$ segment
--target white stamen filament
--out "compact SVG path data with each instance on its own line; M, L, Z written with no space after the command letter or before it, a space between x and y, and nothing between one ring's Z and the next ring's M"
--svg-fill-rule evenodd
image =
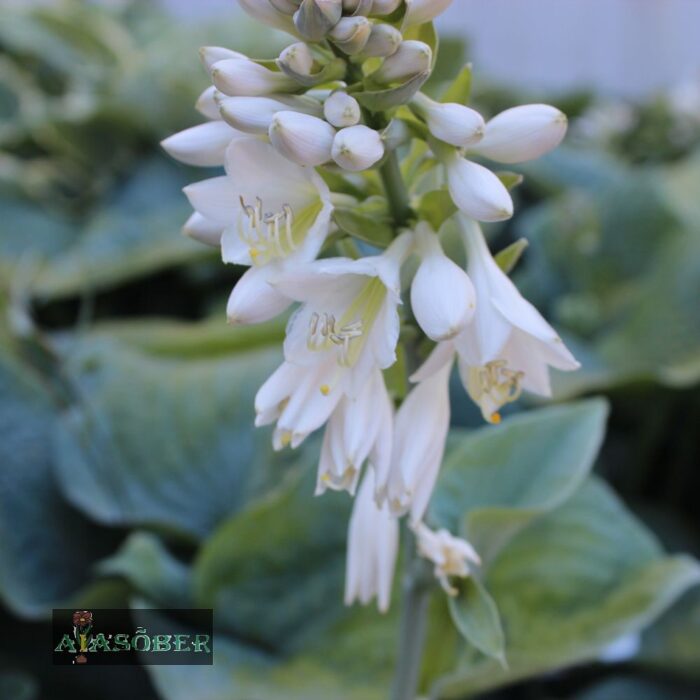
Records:
M255 206L247 205L241 196L240 199L243 215L239 219L238 230L240 238L248 247L253 264L259 265L267 263L272 259L285 257L294 251L297 246L294 240L292 227L294 222L293 212L289 204L284 204L281 211L274 213L263 213L263 201L257 196Z
M339 363L346 366L349 364L349 358L350 340L362 336L363 330L362 320L356 320L340 327L333 314L325 313L321 314L314 312L311 317L307 339L307 346L314 351L327 349L330 343L341 347Z

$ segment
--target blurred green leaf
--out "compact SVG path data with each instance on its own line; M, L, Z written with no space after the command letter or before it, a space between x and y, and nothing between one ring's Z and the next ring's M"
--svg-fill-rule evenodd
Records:
M420 199L417 205L417 211L421 219L428 221L434 230L438 231L444 222L454 214L457 210L448 191L444 189L428 191Z
M349 207L335 207L333 214L333 218L341 230L358 239L380 248L386 248L394 237L394 232L387 215L385 198L378 196L372 196L357 206Z
M440 96L440 101L444 103L455 103L467 105L470 99L471 94L472 76L472 68L471 64L466 64L459 72L452 82Z
M524 238L520 238L499 252L494 256L497 263L503 272L509 274L517 264L522 255L527 248L529 244L528 240Z

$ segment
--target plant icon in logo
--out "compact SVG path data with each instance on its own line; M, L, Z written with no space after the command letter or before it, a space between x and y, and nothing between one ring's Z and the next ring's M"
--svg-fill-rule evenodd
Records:
M73 628L73 635L76 641L79 653L74 662L82 665L87 662L87 658L85 654L88 650L88 646L91 639L91 634L93 623L93 615L91 611L84 610L82 611L75 611L72 616Z

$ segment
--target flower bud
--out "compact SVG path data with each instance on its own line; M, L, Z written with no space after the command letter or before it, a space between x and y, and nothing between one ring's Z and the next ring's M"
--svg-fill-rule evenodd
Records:
M220 248L223 229L222 224L208 219L195 211L188 219L183 228L183 234L199 242L212 247Z
M176 159L189 165L205 167L223 166L226 148L237 135L236 131L223 121L218 120L204 123L187 129L171 136L162 141L161 145L167 153Z
M299 4L298 0L238 0L239 4L245 12L258 21L268 26L287 32L296 36L297 32L291 17L290 16Z
M535 104L511 108L501 113L486 123L484 138L472 150L486 157L502 163L519 163L537 158L558 146L563 139L567 129L567 118L561 111L551 106L542 104Z
M292 78L281 72L276 72L247 59L228 59L216 62L213 66L211 73L214 84L219 91L230 96L259 96L279 92L291 92L296 90L300 87Z
M212 46L206 46L199 49L200 58L207 72L211 73L213 64L217 62L229 59L239 59L248 60L244 54L224 47Z
M316 166L324 163L331 159L331 151L335 134L333 127L325 121L316 117L291 111L282 111L275 114L269 128L269 137L273 146L288 159L301 165Z
M337 128L353 126L360 121L361 111L359 104L356 99L344 92L340 91L336 91L330 95L324 104L323 111L325 117L328 122Z
M462 105L454 103L443 104L432 100L421 93L417 93L412 100L412 105L415 110L426 122L431 134L442 141L458 147L464 147L477 142L483 137L485 125L483 118L474 110Z
M294 15L294 24L301 35L311 41L321 41L340 19L342 14L342 0L302 0L300 7Z
M473 317L476 306L476 296L473 284L465 271L444 254L437 236L426 222L419 222L414 235L421 261L411 286L411 302L414 315L419 325L428 337L435 341L447 340L456 336L466 327Z
M360 171L369 168L384 156L384 146L379 133L363 125L356 125L338 130L332 145L332 156L334 161L345 170L354 171Z
M509 193L498 177L485 167L462 158L455 151L444 160L447 170L448 189L453 200L457 207L469 217L478 221L490 222L508 219L513 215L513 203Z
M388 24L372 24L371 32L362 52L363 56L372 57L387 57L395 53L402 41L402 36L400 31Z
M219 107L216 101L215 96L217 93L215 86L211 85L202 92L195 103L196 110L209 119L216 120L220 119Z
M292 75L308 76L312 74L314 63L314 58L308 45L303 42L297 42L285 48L279 55L278 62L285 72Z
M408 40L401 43L395 53L385 59L382 65L371 77L378 83L385 84L395 82L404 81L418 74L431 70L432 52L429 46L421 41L413 40Z
M373 0L371 12L372 15L385 16L394 12L399 6L402 0Z
M221 117L229 124L242 132L256 134L267 134L274 115L279 112L288 110L301 112L321 117L321 107L318 101L304 96L292 96L277 95L268 97L222 97L218 102Z
M445 11L452 2L452 0L405 0L407 9L403 20L402 27L404 30L408 27L425 23L430 21L440 14Z
M270 4L276 9L280 12L289 15L293 15L298 9L301 3L301 0L266 0Z
M270 268L251 267L243 274L234 287L228 299L226 311L227 317L230 323L240 325L248 325L262 323L270 320L286 310L291 305L292 301L280 293L268 280Z
M329 33L329 38L343 51L349 55L354 55L361 52L367 42L371 32L372 25L366 17L360 16L342 18Z
M345 15L361 16L366 16L371 12L373 0L342 0L343 11Z

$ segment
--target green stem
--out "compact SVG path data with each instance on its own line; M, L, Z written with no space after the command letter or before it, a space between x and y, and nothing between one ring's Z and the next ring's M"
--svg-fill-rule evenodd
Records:
M425 564L416 554L415 537L408 527L405 529L406 547L401 615L395 675L392 689L391 700L415 700L417 693L427 625L427 611L429 599L430 586L426 579Z
M405 226L408 221L411 212L410 208L408 195L395 151L391 151L380 168L379 171L385 190L393 220L397 227Z

